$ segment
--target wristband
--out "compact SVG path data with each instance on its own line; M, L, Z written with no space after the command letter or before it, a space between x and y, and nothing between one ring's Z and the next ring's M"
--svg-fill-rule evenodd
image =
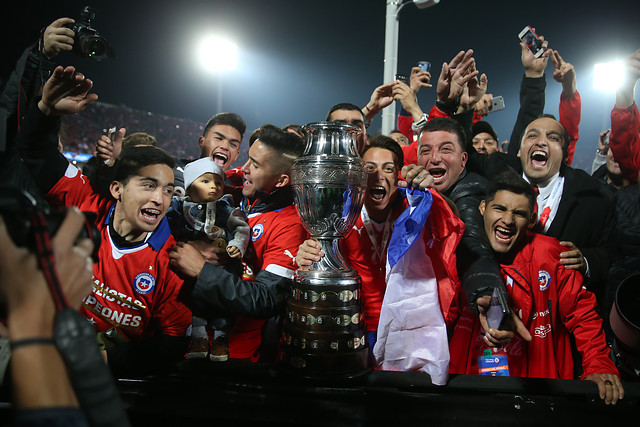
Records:
M411 127L414 132L419 132L426 124L428 120L428 115L424 112L423 115L421 119L417 122L412 123Z
M29 338L16 341L10 341L10 350L13 351L17 348L24 346L35 345L54 345L54 342L52 338L38 337L34 338Z
M438 109L452 117L456 112L458 108L460 105L460 98L458 97L451 103L445 103L437 99L435 104Z

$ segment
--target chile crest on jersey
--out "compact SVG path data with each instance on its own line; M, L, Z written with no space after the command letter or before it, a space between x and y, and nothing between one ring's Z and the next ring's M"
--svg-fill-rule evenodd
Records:
M551 280L551 276L548 272L544 270L540 270L539 273L539 282L540 290L543 291L547 290L549 286Z
M154 289L156 281L154 276L147 272L143 272L135 276L133 284L136 292L140 294L148 294Z
M252 229L252 241L256 241L257 240L262 236L264 232L264 228L263 224L256 224Z

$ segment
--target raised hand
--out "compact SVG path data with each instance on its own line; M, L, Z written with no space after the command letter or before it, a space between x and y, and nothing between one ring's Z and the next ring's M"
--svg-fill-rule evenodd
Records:
M576 75L575 70L573 65L563 60L557 50L550 50L550 56L555 68L553 75L555 80L562 84L563 88L563 93L566 95L571 95L577 91Z
M521 57L522 63L525 69L525 77L540 77L543 75L547 65L551 51L547 49L548 43L542 35L539 38L545 51L539 58L535 58L534 55L526 45L522 42L520 42L521 50Z
M421 87L433 87L430 83L431 76L430 72L426 71L421 71L419 67L412 67L410 77L410 85L409 85L413 92L417 94Z
M397 81L393 81L379 86L373 91L369 101L364 108L363 111L365 113L365 117L370 120L376 114L381 110L386 107L390 105L393 101L393 96L392 89L396 82Z
M80 73L76 73L74 67L68 66L65 68L59 66L54 69L52 74L43 87L42 98L37 105L43 113L48 116L60 116L66 114L74 114L82 111L97 99L98 95L89 93L93 85L93 82Z

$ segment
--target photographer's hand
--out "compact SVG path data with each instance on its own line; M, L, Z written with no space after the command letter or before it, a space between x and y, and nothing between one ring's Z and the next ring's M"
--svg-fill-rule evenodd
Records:
M64 26L76 22L70 18L59 18L49 25L45 30L43 36L43 44L41 48L42 53L50 60L57 56L62 51L68 51L72 50L74 41L74 31Z
M93 85L93 82L80 73L76 73L74 66L68 66L65 68L59 66L54 69L52 74L43 87L42 98L38 103L38 107L42 113L48 116L60 116L66 114L74 114L82 111L97 99L98 95L89 93Z
M6 299L9 334L12 344L22 344L12 349L12 376L14 380L15 406L20 409L78 406L77 401L68 379L65 366L53 342L49 344L45 340L52 338L55 310L54 303L43 274L38 265L36 256L26 248L16 247L7 231L4 219L0 218L0 245L3 249L3 255L0 259L0 291ZM89 239L75 240L84 221L83 215L76 209L70 209L52 241L56 268L64 293L72 307L77 308L91 289L92 265L90 256L93 246ZM31 339L42 340L42 343L27 343Z

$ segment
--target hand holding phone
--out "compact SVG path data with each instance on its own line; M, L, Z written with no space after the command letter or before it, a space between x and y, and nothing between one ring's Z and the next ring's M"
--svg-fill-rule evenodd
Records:
M527 26L519 33L518 37L527 47L531 51L535 58L538 58L543 55L545 49L542 42L535 32L531 26Z
M486 314L487 321L488 325L491 329L495 329L499 330L503 328L503 322L506 320L505 317L510 318L510 310L506 302L503 298L501 293L495 288L492 295L491 302Z
M409 85L409 77L403 74L396 74L395 79L404 83L408 85Z
M491 98L491 106L488 112L490 113L502 110L505 108L505 105L503 96L496 96Z

